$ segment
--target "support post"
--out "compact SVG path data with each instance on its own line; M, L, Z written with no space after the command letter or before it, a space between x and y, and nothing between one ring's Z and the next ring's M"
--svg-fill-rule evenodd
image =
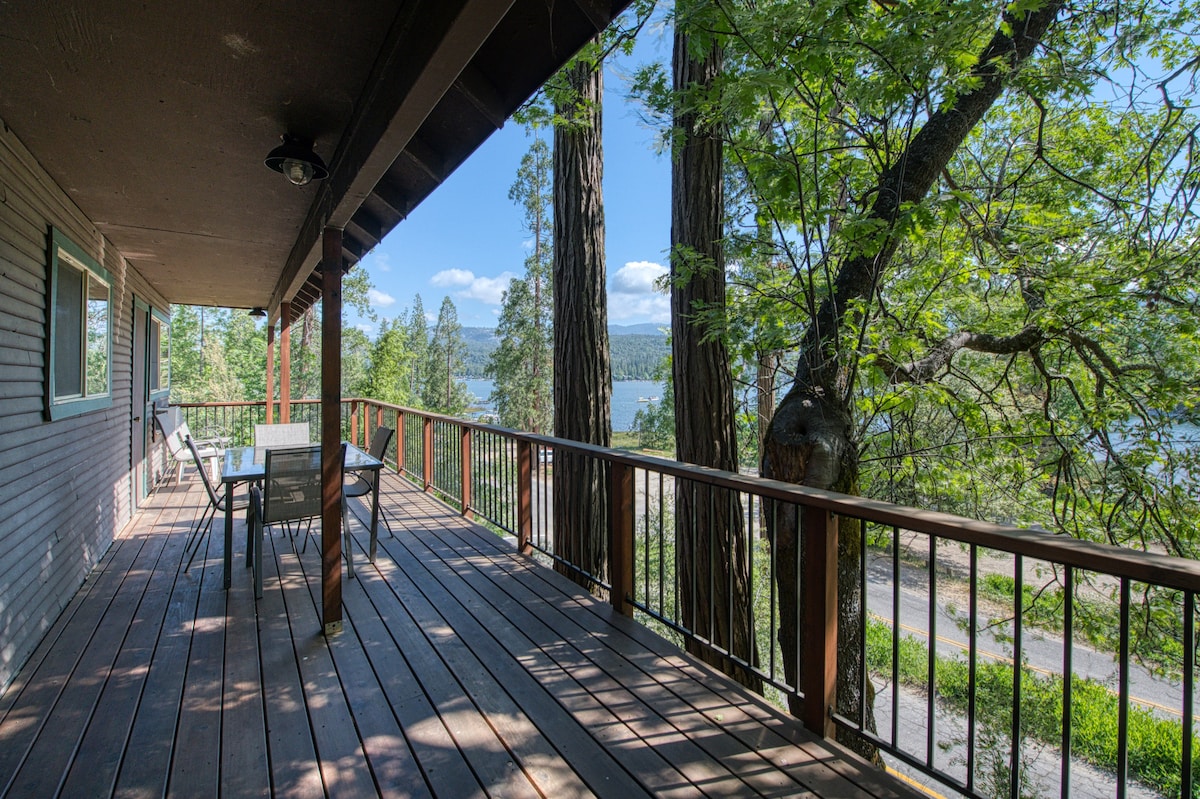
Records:
M609 529L609 571L611 582L610 602L619 613L632 617L634 608L627 598L632 596L634 585L634 468L629 464L610 462L609 498L610 504L608 517Z
M810 731L822 737L831 738L835 733L831 712L836 702L838 578L837 565L838 533L837 517L823 509L805 506L803 512L802 547L803 638L801 687L804 697L802 721Z
M274 382L275 336L274 322L268 319L266 330L266 364L265 387L266 402L265 413L265 424L272 424L274 416L274 395L275 391Z
M462 516L468 519L473 519L471 488L472 471L471 454L472 429L464 425L459 428L461 432L460 469Z
M357 400L352 400L350 406L350 422L351 426L350 433L350 442L358 446L360 441L358 433L359 431L359 423L358 414L359 404Z
M279 341L280 357L280 423L290 423L290 406L291 402L290 381L291 365L290 346L291 306L290 301L285 301L280 304L280 337Z
M342 472L340 412L341 401L342 271L342 231L327 226L323 233L322 252L321 418L322 422L321 450L323 487L322 500L322 620L326 636L342 630L341 538L341 494Z
M519 439L516 443L517 453L517 509L518 513L517 524L517 549L521 554L532 555L533 551L531 542L533 509L532 494L533 464L533 444Z

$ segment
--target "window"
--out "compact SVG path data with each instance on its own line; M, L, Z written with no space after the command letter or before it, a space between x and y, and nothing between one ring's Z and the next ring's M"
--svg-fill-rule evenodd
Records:
M59 230L51 228L49 262L49 366L47 372L47 405L50 418L57 419L109 406L111 402L111 362L112 300L110 275Z
M156 309L151 309L149 318L148 359L149 392L152 398L168 393L170 384L169 356L170 352L170 328L169 319Z

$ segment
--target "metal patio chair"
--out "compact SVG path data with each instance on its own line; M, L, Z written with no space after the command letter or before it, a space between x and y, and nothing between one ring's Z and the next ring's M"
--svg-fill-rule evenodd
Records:
M255 447L272 447L303 446L311 444L309 422L273 424L255 424Z
M189 570L204 538L201 531L206 535L210 531L214 519L218 511L224 513L226 509L226 503L230 501L229 492L219 494L203 464L202 455L196 443L188 436L185 440L186 447L190 452L190 456L196 464L208 498L208 504L192 529L184 553L190 552L184 572ZM249 498L238 499L233 497L233 510L246 509L249 505ZM177 429L172 435L178 434Z
M343 499L358 498L372 495L376 480L380 479L381 470L369 470L360 472L347 472L343 485ZM391 428L380 426L375 429L368 452L374 458L383 461L389 444L394 432ZM379 516L384 522L390 537L394 536L385 508L380 503Z
M247 547L254 572L255 596L261 599L263 592L262 541L265 527L285 522L291 538L290 522L306 521L310 525L313 517L320 517L322 509L321 454L319 445L265 451L265 473L262 486L252 485L250 489L251 524L248 533Z

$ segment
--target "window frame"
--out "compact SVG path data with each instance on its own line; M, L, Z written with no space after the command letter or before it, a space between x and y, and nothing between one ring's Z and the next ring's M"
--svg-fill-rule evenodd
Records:
M171 328L170 315L150 305L147 320L147 356L149 360L147 367L148 392L150 400L168 397L170 390L170 334ZM154 386L151 378L155 374L159 375L158 387ZM152 334L157 324L158 331L157 348L154 346L156 339ZM165 342L166 358L163 358L163 348ZM157 360L157 371L153 368Z
M60 230L51 226L48 238L46 313L47 321L45 387L46 415L51 421L112 407L114 308L112 275ZM64 267L82 273L80 301L80 393L59 395L56 380L58 330L57 311L59 304L58 294L63 282L59 273ZM88 306L93 281L105 286L107 297L105 356L106 366L105 387L103 391L89 392L87 371L88 335Z

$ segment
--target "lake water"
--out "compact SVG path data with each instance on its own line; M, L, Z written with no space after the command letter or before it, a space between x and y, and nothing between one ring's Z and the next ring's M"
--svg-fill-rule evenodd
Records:
M654 398L654 402L661 401L662 392L662 383L655 381L618 381L613 383L613 392L611 405L612 427L614 431L626 431L631 430L635 413L649 404L638 400ZM494 387L494 381L485 379L468 379L463 381L470 392L479 398L479 405L485 412L494 411L494 406L487 401Z

